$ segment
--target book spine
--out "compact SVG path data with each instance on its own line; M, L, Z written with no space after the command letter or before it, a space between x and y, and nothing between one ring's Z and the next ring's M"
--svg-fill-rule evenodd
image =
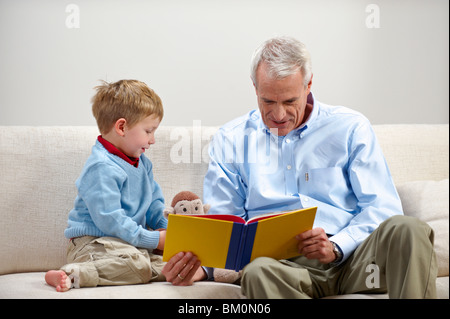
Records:
M226 262L225 267L227 269L235 269L238 261L238 256L240 248L240 245L243 235L244 224L238 223L234 222L236 223L233 223L232 233L231 233Z
M243 239L241 242L241 247L239 255L240 256L240 260L238 264L236 266L235 270L238 271L244 268L251 260L251 258L253 247L255 236L257 230L258 222L248 224L244 225L244 230L245 228Z

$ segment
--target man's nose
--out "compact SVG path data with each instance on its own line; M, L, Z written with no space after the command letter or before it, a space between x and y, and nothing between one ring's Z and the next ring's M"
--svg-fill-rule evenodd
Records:
M277 104L274 110L273 111L274 119L277 121L281 121L285 118L286 114L286 111L284 107L281 103L277 103Z

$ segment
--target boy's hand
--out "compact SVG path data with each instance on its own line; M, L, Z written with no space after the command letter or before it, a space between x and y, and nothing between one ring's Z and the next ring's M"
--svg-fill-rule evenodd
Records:
M156 231L159 231L159 241L158 245L156 249L162 251L163 251L165 242L166 234L166 230L164 229L159 229Z

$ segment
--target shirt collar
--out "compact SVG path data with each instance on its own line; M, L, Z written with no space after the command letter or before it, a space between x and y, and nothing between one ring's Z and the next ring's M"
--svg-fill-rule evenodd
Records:
M134 158L126 156L125 154L118 149L111 143L103 138L100 134L98 137L98 141L103 145L108 152L119 157L131 165L132 165L137 168L139 164L139 158Z

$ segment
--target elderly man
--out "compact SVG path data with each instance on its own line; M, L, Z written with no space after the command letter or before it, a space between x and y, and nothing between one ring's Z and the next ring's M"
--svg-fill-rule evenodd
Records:
M435 284L437 269L433 248L433 231L428 225L416 219L403 216L401 204L388 168L369 121L362 115L347 108L327 105L316 100L311 91L313 77L309 52L301 42L291 38L281 37L267 40L255 52L252 59L251 76L255 89L259 108L223 126L214 137L210 147L211 160L204 182L204 201L212 205L210 213L235 214L245 218L250 218L264 213L318 206L314 228L297 236L300 256L289 260L276 260L264 257L256 259L244 268L241 284L243 293L250 298L318 298L331 295L357 293L389 293L389 298L433 298L437 295ZM169 262L173 279L177 271L188 274L182 266L190 261L189 268L197 260L190 254L181 254Z
M268 258L258 258L243 269L242 292L250 298L316 298L336 294L388 292L391 298L435 298L436 264L433 249L433 233L430 227L416 219L403 216L401 204L383 155L369 121L362 115L347 108L326 105L316 100L311 91L313 77L309 53L301 42L291 38L282 37L268 40L255 51L251 67L251 76L255 89L259 108L223 126L213 139L210 150L211 161L204 182L204 201L212 205L210 213L231 213L247 218L268 212L318 206L314 229L298 235L300 257L279 261Z

